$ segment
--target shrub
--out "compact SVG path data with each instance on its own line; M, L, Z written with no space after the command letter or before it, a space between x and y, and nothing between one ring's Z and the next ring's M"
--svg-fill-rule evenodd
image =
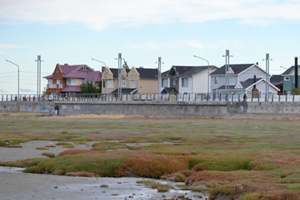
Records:
M44 156L46 156L50 158L54 158L55 156L55 154L54 153L46 152L41 154Z
M148 186L151 186L152 189L157 189L159 193L160 192L168 192L169 190L175 188L172 185L166 184L157 183L153 181L146 180L144 181L137 181L137 183L142 183Z

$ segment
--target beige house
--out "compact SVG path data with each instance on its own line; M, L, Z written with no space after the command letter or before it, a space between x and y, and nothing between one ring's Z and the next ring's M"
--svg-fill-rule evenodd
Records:
M158 70L156 69L138 68L132 67L132 69L128 70L129 69L122 68L121 72L122 76L121 84L122 90L122 94L137 94L154 93L158 93ZM110 93L117 94L118 86L118 70L117 68L113 68L103 67L102 70L102 79L104 82L103 86L104 86L102 89L103 93Z

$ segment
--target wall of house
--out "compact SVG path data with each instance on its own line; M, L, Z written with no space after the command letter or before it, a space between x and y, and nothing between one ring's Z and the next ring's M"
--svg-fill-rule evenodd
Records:
M179 80L179 85L178 89L179 88L178 92L181 93L193 93L193 78L191 77L180 77ZM182 79L184 78L188 78L188 87L182 87Z
M140 79L138 82L138 93L158 93L158 80L156 79L152 80L150 79L146 80L148 79Z
M222 76L221 75L217 76L218 78L218 82L216 85L214 82L214 77L217 77L215 76L210 76L211 78L210 83L211 81L211 91L214 91L212 90L217 89L223 85L225 85L226 81L226 80L225 76Z
M194 75L192 81L193 81L192 86L193 84L193 93L207 93L208 91L208 86L206 85L210 84L208 82L208 71L206 70L204 70L199 73Z
M257 85L256 83L256 87L259 91L260 92L264 94L265 92L266 94L266 82L263 81L259 82ZM274 87L269 86L269 93L273 93L276 94L277 92L278 91L273 88ZM252 90L252 88L247 91L250 91L251 93Z
M254 78L254 76L255 74L257 79L261 78L265 78L266 75L264 71L263 71L257 67L252 67L252 68L248 70L244 73L241 74L238 78L240 82L243 81L248 80L246 79Z
M289 77L289 80L286 80L284 77L283 81L283 92L286 91L288 95L289 94L292 94L292 90L294 89L295 83L295 79L294 81L295 76L293 75L289 75L291 76L285 76L285 77ZM298 87L300 90L300 76L298 76Z

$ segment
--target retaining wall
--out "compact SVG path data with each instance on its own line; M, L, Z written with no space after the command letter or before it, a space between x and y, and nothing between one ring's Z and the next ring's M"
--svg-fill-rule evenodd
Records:
M0 112L14 112L16 111L49 114L49 109L51 108L53 114L54 111L54 103L60 106L59 114L62 115L91 114L113 114L136 115L156 116L179 117L211 117L215 116L218 117L242 114L249 115L277 115L277 117L281 115L287 115L300 116L300 102L237 102L233 103L217 102L209 102L198 104L189 104L185 102L179 102L170 104L158 103L149 103L143 102L144 103L109 102L107 103L91 102L16 102L0 102Z

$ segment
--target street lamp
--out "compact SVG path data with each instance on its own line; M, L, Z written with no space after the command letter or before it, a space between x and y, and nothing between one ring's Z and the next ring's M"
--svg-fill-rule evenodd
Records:
M91 59L93 60L101 63L104 64L106 70L106 64L102 61L92 58ZM101 78L102 80L102 89L103 87L105 91L104 93L106 94L106 85L104 88L103 80L103 78ZM105 77L104 77L106 81L106 76L106 74ZM101 90L101 92L102 92L102 91Z
M209 61L201 57L194 55L194 57L202 60L206 61L208 66L207 69L208 73L207 71L208 75L208 79L207 92L209 95L209 69L210 65L209 67Z
M6 59L6 61L18 67L18 94L17 101L19 98L19 71L20 73L19 69L19 65L18 65L13 62Z

